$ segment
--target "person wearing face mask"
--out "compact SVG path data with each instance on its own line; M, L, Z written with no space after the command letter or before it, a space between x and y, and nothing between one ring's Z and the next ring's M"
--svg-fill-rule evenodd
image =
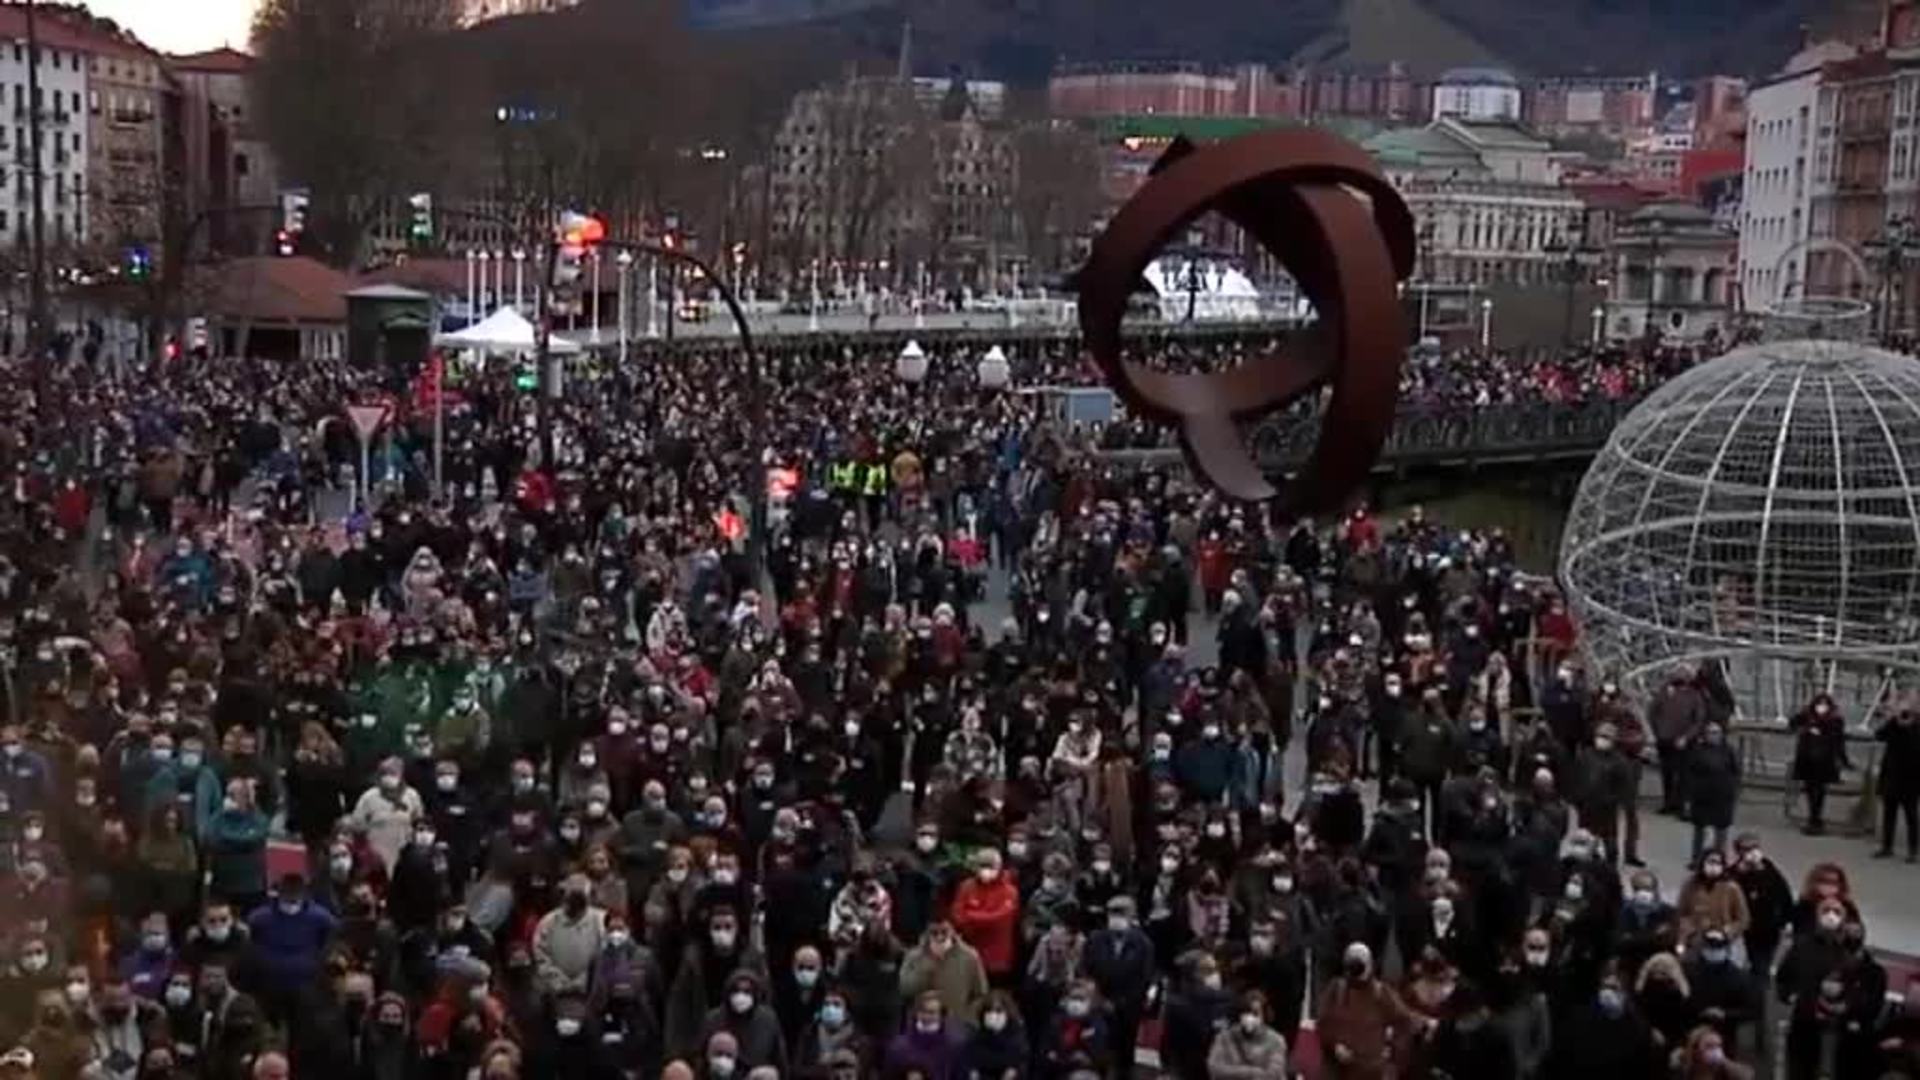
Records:
M1724 854L1711 849L1699 858L1697 870L1683 886L1676 906L1679 914L1678 940L1691 948L1697 936L1708 930L1721 930L1736 940L1744 938L1750 922L1745 896L1740 887L1727 873Z
M1710 722L1701 727L1699 737L1686 748L1684 765L1686 774L1687 817L1692 823L1692 862L1699 864L1703 850L1724 848L1732 824L1741 782L1741 767L1737 753L1728 742L1722 725Z
M730 1034L735 1042L738 1069L741 1074L762 1067L771 1067L784 1075L787 1069L787 1045L779 1019L772 1008L766 1004L763 984L758 973L744 969L735 972L724 981L725 993L723 1000L705 1015L700 1040L709 1045L715 1033Z
M1887 973L1865 948L1863 926L1849 920L1832 932L1822 927L1819 937L1830 935L1839 956L1815 981L1811 977L1818 964L1813 956L1794 973L1795 980L1806 989L1793 1000L1786 1045L1786 1076L1792 1080L1875 1075L1879 1059L1880 1022L1886 1008ZM1787 987L1787 967L1801 941L1798 936L1782 963L1780 986ZM1823 919L1832 908L1822 908Z
M395 866L400 850L412 839L414 822L425 814L424 802L417 791L405 783L402 761L389 757L380 764L376 782L360 796L348 817L355 830L365 834L368 845L380 859L383 866L390 869Z
M1659 1076L1662 1063L1650 1026L1633 1005L1622 973L1610 967L1589 999L1573 1004L1564 1011L1564 1023L1557 1021L1553 1036L1553 1048L1541 1075L1578 1080L1619 1080L1624 1077Z
M1115 896L1105 904L1107 926L1089 935L1083 955L1084 969L1111 1010L1117 1067L1124 1072L1131 1067L1140 1024L1157 969L1155 948L1151 938L1140 928L1132 896Z
M1829 787L1838 782L1842 774L1853 769L1848 753L1845 721L1830 695L1818 694L1789 720L1789 728L1795 735L1795 745L1791 768L1792 780L1800 785L1807 802L1807 818L1803 831L1808 835L1822 835L1825 831L1825 804Z
M1190 740L1176 751L1174 761L1174 774L1182 793L1192 802L1211 804L1220 802L1232 778L1236 765L1236 752L1230 740L1226 737L1218 715L1210 714L1201 723L1200 738Z
M1164 1007L1163 1063L1175 1077L1200 1077L1206 1074L1206 1052L1215 1032L1227 1027L1233 1020L1237 1003L1226 987L1220 964L1215 957L1197 948L1176 959L1177 980L1167 995Z
M1179 1076L1206 1077L1210 1080L1285 1080L1289 1073L1287 1040L1268 1022L1268 1005L1263 995L1256 990L1243 993L1237 1000L1235 1014L1230 1022L1216 1027L1201 1071L1175 1074Z
M1512 1077L1518 1075L1519 1063L1516 1048L1507 1029L1498 1023L1487 997L1471 983L1461 985L1448 999L1446 1017L1434 1034L1429 1060L1436 1075L1452 1077Z
M1796 1010L1811 1009L1819 999L1822 983L1847 962L1848 953L1842 932L1849 918L1846 908L1839 899L1829 896L1819 901L1810 928L1804 931L1797 928L1774 973L1775 993L1780 1003L1793 1005Z
M1582 827L1593 833L1604 846L1610 862L1617 867L1620 861L1621 820L1630 805L1637 800L1637 771L1617 741L1617 731L1612 724L1601 724L1596 728L1591 745L1580 750L1575 763L1576 783L1573 792ZM1641 863L1636 849L1626 851L1626 860L1631 867ZM1638 842L1630 829L1628 840Z
M974 1018L989 989L986 970L976 949L959 935L950 921L940 920L929 927L919 944L908 951L900 967L899 992L902 998L916 998L927 991L936 994L945 1006L947 1014L959 1018Z
M974 855L972 877L961 882L956 890L949 917L958 935L976 950L990 980L1003 987L1012 980L1018 960L1018 933L1021 903L1017 885L1004 871L1000 852L989 847Z
M829 988L829 974L820 950L812 945L802 945L793 952L791 963L784 971L776 972L773 1005L781 1024L782 1033L790 1047L798 1045L803 1030L818 1014Z
M664 872L668 850L686 841L687 829L679 815L669 806L666 785L657 779L649 779L642 784L639 804L621 819L618 846L630 880L630 890L636 895L644 895L656 878Z
M1082 980L1069 987L1036 1047L1038 1056L1048 1076L1066 1077L1082 1071L1105 1075L1111 1069L1124 1076L1128 1067L1124 1058L1118 1056L1120 1031L1117 1022L1101 1005L1093 982Z
M1761 998L1754 978L1735 956L1733 943L1740 939L1720 930L1708 930L1700 937L1699 948L1690 952L1684 964L1685 981L1691 991L1691 1000L1702 1022L1710 1026L1722 1036L1727 1047L1738 1048L1740 1032L1757 1019Z
M301 991L313 982L320 969L322 960L341 923L329 910L308 900L306 881L301 874L286 874L278 882L272 903L260 905L247 919L255 976L254 989L272 1016L289 1015Z
M1714 1027L1703 1026L1694 1029L1677 1055L1675 1074L1681 1080L1753 1080L1754 1069L1732 1059L1728 1050L1732 1041Z
M1787 879L1762 849L1757 834L1745 833L1736 838L1730 874L1744 895L1750 919L1744 941L1745 956L1762 990L1771 973L1779 945L1794 915L1794 900Z
M584 875L574 874L564 881L560 906L546 913L535 926L532 942L533 953L540 983L549 994L571 989L585 992L590 971L605 944L606 932L606 910L590 905L591 885Z
M1431 1024L1409 1008L1393 988L1374 975L1372 950L1363 942L1353 942L1344 949L1340 973L1329 981L1319 1003L1317 1031L1326 1056L1326 1075L1334 1080L1380 1080L1391 1075L1390 1033L1425 1031Z
M728 907L715 908L704 923L694 923L706 932L683 946L678 969L667 996L664 1031L667 1054L683 1056L694 1054L702 1044L702 1032L709 1013L725 1004L736 974L743 971L753 974L759 986L767 985L768 963L742 928L739 910Z
M168 920L165 912L153 912L140 922L138 943L122 956L116 968L116 974L127 983L133 993L149 1000L157 999L166 985L169 973L178 960L168 929Z
M1677 913L1673 906L1661 897L1657 879L1648 870L1637 870L1630 877L1623 907L1615 923L1612 952L1627 971L1636 971L1645 960L1656 952L1669 951L1675 946L1678 927Z

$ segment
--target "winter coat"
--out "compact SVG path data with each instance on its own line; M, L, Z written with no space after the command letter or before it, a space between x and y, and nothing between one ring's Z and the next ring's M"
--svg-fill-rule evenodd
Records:
M322 957L339 926L335 916L317 903L304 902L296 912L283 911L277 902L261 907L248 918L248 929L260 977L279 993L291 993L311 983L319 970Z
M531 946L542 989L550 994L565 990L585 991L588 987L589 976L606 940L605 910L589 906L577 917L569 915L564 908L557 908L545 914L535 926Z
M1723 740L1716 742L1701 741L1692 745L1687 753L1689 817L1695 824L1725 829L1731 827L1738 798L1741 774L1739 761L1733 747Z
M1690 685L1668 687L1658 695L1648 709L1648 726L1657 742L1663 745L1674 745L1694 737L1705 722L1706 704L1699 692Z
M979 1005L984 1002L989 989L986 973L979 953L965 941L956 941L942 954L937 956L924 944L909 951L901 965L898 984L900 998L910 1001L930 989L940 997L949 1017L970 1022L976 1018Z
M884 1074L890 1077L902 1077L915 1071L927 1080L949 1080L957 1075L957 1065L961 1055L961 1047L950 1026L944 1025L936 1032L922 1032L914 1025L895 1036L885 1049Z
M353 826L365 831L368 845L381 860L383 867L391 870L396 864L399 850L410 841L413 823L424 814L424 805L418 794L409 787L402 787L396 794L390 795L376 785L364 792L357 801L350 815Z
M1020 899L1017 887L1009 874L1002 871L991 883L970 877L959 885L950 910L950 917L956 930L978 953L980 961L990 976L1003 976L1013 971L1017 963Z
M1679 921L1679 942L1690 942L1694 935L1716 928L1724 930L1731 939L1743 939L1751 920L1745 897L1738 883L1728 876L1711 882L1699 877L1691 878L1682 888L1676 905Z
M1327 1068L1325 1075L1334 1080L1374 1080L1393 1076L1394 1048L1413 1032L1419 1020L1392 988L1376 978L1357 983L1343 976L1332 980L1323 994L1318 1014L1317 1033ZM1352 1056L1344 1063L1337 1061L1337 1047L1344 1047Z
M1920 797L1920 722L1903 723L1896 719L1883 723L1875 734L1875 738L1886 746L1880 762L1879 787L1881 796L1889 801L1902 802Z
M773 1009L762 1001L758 1001L745 1015L733 1012L729 1003L724 1002L707 1014L700 1041L703 1047L714 1033L724 1031L731 1033L737 1041L740 1076L755 1068L772 1067L785 1077L788 1070L787 1046L778 1018ZM753 973L736 973L735 978Z
M1823 718L1808 709L1797 714L1790 720L1790 728L1797 734L1792 769L1793 779L1804 784L1832 784L1838 782L1842 770L1849 767L1844 722L1837 712L1830 712Z
M1107 1001L1122 1010L1141 1007L1153 981L1156 969L1153 941L1137 928L1118 932L1109 928L1097 931L1088 937L1082 953L1082 966Z
M1236 1024L1229 1026L1213 1037L1207 1059L1207 1074L1211 1080L1284 1080L1287 1074L1288 1048L1285 1039L1276 1031L1263 1023L1250 1034Z
M256 810L222 809L211 818L208 825L204 847L208 860L212 891L223 896L261 895L267 889L266 845L269 829L268 819Z

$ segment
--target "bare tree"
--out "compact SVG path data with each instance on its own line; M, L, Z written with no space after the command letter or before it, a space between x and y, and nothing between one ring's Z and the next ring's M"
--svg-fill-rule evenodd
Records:
M1033 266L1060 269L1078 258L1078 242L1088 234L1093 219L1103 204L1099 148L1090 133L1069 123L1038 118L1022 123L1013 134L1014 178L1011 202L1022 251Z
M252 39L259 55L252 86L266 132L284 172L309 187L308 233L322 254L343 265L355 262L368 224L386 202L416 190L430 190L448 166L443 88L438 67L421 62L414 49L457 25L457 0L266 0L255 16Z

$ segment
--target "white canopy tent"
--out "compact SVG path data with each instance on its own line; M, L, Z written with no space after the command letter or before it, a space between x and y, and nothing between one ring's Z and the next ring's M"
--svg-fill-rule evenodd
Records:
M513 307L502 307L489 317L461 330L439 336L436 343L443 348L468 349L492 354L531 353L536 351L536 328ZM549 335L549 351L554 354L574 354L581 352L581 346L557 335Z

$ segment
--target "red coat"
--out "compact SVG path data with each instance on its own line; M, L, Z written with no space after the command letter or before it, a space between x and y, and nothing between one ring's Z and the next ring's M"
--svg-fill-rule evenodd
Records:
M1224 590L1230 580L1231 567L1225 546L1220 540L1201 540L1197 547L1197 564L1202 588L1211 592Z
M1009 874L1003 871L991 882L982 881L977 876L968 878L958 886L949 915L956 931L979 955L983 966L990 975L1005 975L1014 972L1017 954L1017 937L1020 901L1017 887Z
M54 498L53 509L56 522L63 529L72 534L81 532L86 526L90 512L91 499L87 489L77 486L62 488Z

